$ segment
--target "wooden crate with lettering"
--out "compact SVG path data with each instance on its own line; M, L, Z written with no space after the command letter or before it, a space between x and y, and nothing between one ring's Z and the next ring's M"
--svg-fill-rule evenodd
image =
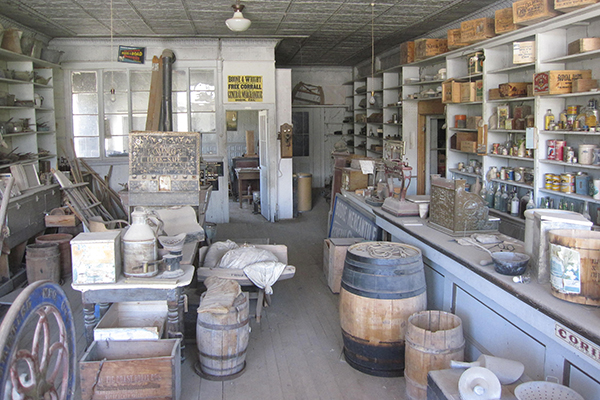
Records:
M83 399L106 400L115 399L150 400L179 400L181 393L181 353L180 346L181 339L166 339L164 340L107 341L94 341L84 354L79 363L81 394Z
M342 177L341 186L343 190L350 191L355 191L356 189L360 189L367 188L368 184L368 175L362 173L361 169L343 168L342 171Z

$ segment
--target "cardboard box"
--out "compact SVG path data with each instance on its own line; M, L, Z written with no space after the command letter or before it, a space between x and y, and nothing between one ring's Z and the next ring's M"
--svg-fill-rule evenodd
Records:
M342 180L341 185L342 189L349 191L354 191L357 189L367 188L368 184L368 175L362 173L361 169L343 168L342 171Z
M472 53L467 55L467 70L469 75L480 74L483 72L483 68L484 56L483 51L477 51L479 52Z
M578 79L591 79L591 70L554 70L534 74L533 90L535 95L558 94L572 93L572 81Z
M524 64L531 63L535 62L535 41L528 41L524 42L513 42L513 64Z
M461 83L460 90L460 103L474 102L476 97L476 87L475 82L464 82L466 83Z
M415 61L418 61L447 52L448 50L447 43L447 39L419 39L415 41Z
M568 44L568 55L577 54L596 50L600 49L600 38L582 38Z
M576 10L598 2L598 0L554 0L554 6L555 10L562 12L568 12Z
M333 293L340 293L341 281L347 249L354 244L365 240L361 238L330 238L324 240L324 250L323 267L325 276L329 287Z
M513 22L518 25L531 25L557 16L559 13L554 11L553 4L553 0L520 0L513 3Z
M94 329L94 340L98 341L107 340L157 340L162 338L164 333L168 310L166 301L146 301L144 302L126 302L114 303L106 312Z
M502 98L521 97L525 97L527 94L527 88L528 82L510 82L504 83L499 85L500 94Z
M482 120L482 117L480 116L468 116L466 122L466 128L469 129L477 129L480 121Z
M573 81L572 88L572 92L575 93L587 92L591 90L592 89L597 89L598 87L598 81L594 79L578 79Z
M519 28L513 21L513 13L512 6L508 8L501 9L495 11L495 33L498 35L504 33L513 31Z
M73 279L73 284L115 283L119 278L121 273L121 235L119 230L111 230L104 232L97 232L81 233L70 241L71 248Z
M448 49L451 50L457 49L468 45L468 43L465 43L461 41L461 32L460 28L456 29L450 29L447 31Z
M465 132L459 131L452 135L450 139L450 147L451 149L460 150L461 148L461 143L465 141L471 141L476 142L477 140L477 132Z
M413 41L408 41L400 44L400 65L408 64L414 62L415 60L415 42Z
M79 362L80 383L82 398L98 400L121 399L131 399L135 400L150 399L179 400L181 395L181 339L167 339L165 340L114 341L94 341L84 354Z
M462 42L470 44L474 43L496 36L495 29L495 25L494 18L480 18L478 19L470 20L461 22L461 38Z
M489 89L488 94L488 100L498 100L502 98L501 93L500 95L500 90L499 88L495 88L493 89Z
M442 82L442 103L460 103L461 99L461 82L452 79Z
M478 80L475 82L476 88L476 94L475 101L483 101L483 80Z
M529 105L521 105L519 106L515 106L513 109L513 116L516 120L520 119L524 119L526 117L531 114L531 106Z
M475 141L464 141L460 142L460 151L472 153L476 153L477 151L477 142Z

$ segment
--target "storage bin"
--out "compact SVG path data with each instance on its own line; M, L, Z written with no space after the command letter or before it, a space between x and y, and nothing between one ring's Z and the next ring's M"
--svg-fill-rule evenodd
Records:
M71 240L71 251L73 284L115 283L121 275L121 232L117 230L99 232L81 233Z
M146 301L144 302L126 302L114 303L105 314L94 329L94 340L98 341L105 340L154 340L161 339L164 333L168 310L166 301Z

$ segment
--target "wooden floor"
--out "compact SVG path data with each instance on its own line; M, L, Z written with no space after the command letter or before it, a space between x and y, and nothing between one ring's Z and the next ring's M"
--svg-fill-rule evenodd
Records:
M246 204L240 209L238 203L231 203L230 224L218 224L216 240L235 239L270 238L270 243L285 244L288 248L289 264L296 266L296 274L293 279L281 281L275 285L272 305L264 310L260 324L251 318L251 329L245 373L233 380L219 382L202 379L194 371L194 366L197 361L197 348L193 337L186 340L186 360L183 364L181 377L182 389L181 400L234 400L321 399L326 400L405 399L405 378L384 378L367 375L351 368L345 361L342 354L343 346L339 322L338 305L339 295L332 294L325 282L322 271L323 243L326 234L329 205L317 191L313 197L313 209L292 220L269 223L262 216L254 214ZM78 353L83 354L85 343L83 336L83 316L79 292L73 292L69 285L64 286L71 300L78 331ZM188 290L190 297L190 307L187 317L188 322L195 319L197 305L194 301L200 290L192 286ZM255 306L254 299L251 303L251 314ZM75 399L81 399L78 388Z

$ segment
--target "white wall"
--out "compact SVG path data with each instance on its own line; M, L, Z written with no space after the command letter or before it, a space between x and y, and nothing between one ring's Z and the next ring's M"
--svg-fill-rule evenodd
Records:
M352 80L352 67L292 67L292 87L296 86L299 82L316 86L322 86L324 93L324 105L345 104L346 91L342 84Z
M293 182L292 178L293 162L293 158L281 158L281 142L279 141L280 148L279 153L278 184L278 219L289 219L293 218ZM292 71L289 69L276 69L276 85L277 89L276 93L277 101L277 125L279 132L281 126L285 123L292 125L291 94L291 79Z

